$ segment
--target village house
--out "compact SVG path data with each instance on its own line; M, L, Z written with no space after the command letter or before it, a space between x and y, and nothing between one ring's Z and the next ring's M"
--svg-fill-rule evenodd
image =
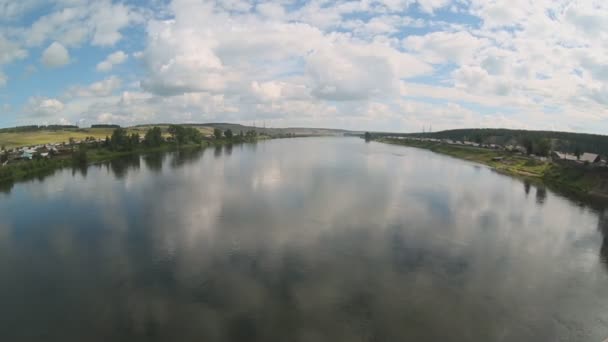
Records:
M600 162L600 157L598 154L590 153L585 152L580 156L579 161L586 163L594 164Z
M553 161L559 161L572 162L582 164L594 164L599 165L601 161L601 156L594 153L590 153L586 152L577 157L576 155L557 151L553 151L551 155Z
M554 150L551 154L552 160L557 161L569 161L576 162L578 161L578 157L576 155L563 152L555 151Z

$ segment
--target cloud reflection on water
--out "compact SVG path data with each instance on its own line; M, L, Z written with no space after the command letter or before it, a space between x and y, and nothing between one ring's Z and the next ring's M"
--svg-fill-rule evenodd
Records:
M478 340L600 340L608 318L608 275L601 262L607 255L603 221L592 209L582 209L542 188L455 160L418 150L362 142L352 139L296 139L233 147L230 153L195 150L126 160L88 169L86 179L60 173L46 180L44 184L63 183L63 192L53 192L54 187L43 187L50 195L39 199L34 194L37 184L18 185L9 198L0 199L0 209L7 209L12 248L0 251L1 296L7 300L0 314L14 324L0 328L1 335L16 338L44 334L52 340L257 340L264 341L441 340L459 341ZM20 208L26 202L29 210L45 212L45 218L31 218ZM47 309L36 312L24 309L44 305ZM63 205L50 208L49 197ZM71 323L76 316L80 320L77 328Z

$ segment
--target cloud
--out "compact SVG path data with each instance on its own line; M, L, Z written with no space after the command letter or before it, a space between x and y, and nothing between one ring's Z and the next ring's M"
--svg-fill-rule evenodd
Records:
M28 55L27 51L24 49L17 43L8 39L0 32L0 87L4 87L8 82L8 78L2 69L3 65L11 63L14 61L23 59L27 57Z
M278 84L285 81L284 74L299 75L293 89L309 89L309 94L321 100L340 101L362 100L397 92L399 79L432 71L431 67L414 57L395 48L388 43L360 41L346 34L325 33L310 24L283 22L269 22L253 14L244 14L238 21L211 5L184 1L175 1L172 5L175 19L149 22L148 27L148 44L143 56L149 74L141 83L145 90L163 96L171 96L188 93L205 92L230 96L248 92L252 83L258 87L256 94L260 94L261 85ZM281 12L279 7L271 5L258 5L255 9L265 18ZM275 83L264 83L258 81L274 77Z
M59 67L67 65L70 61L70 57L68 52L66 48L61 44L57 42L54 42L46 48L42 54L41 62L47 67L52 68Z
M119 50L107 56L105 60L97 64L96 69L97 71L106 72L110 71L113 67L113 66L124 63L127 59L128 55L124 53L125 52Z
M131 20L129 8L122 4L114 4L101 2L92 7L92 13L90 20L95 24L92 41L92 45L107 46L112 46L118 42L122 37L120 30L128 25Z
M607 91L608 87L608 4L592 0L510 0L378 0L278 2L241 0L219 1L176 0L150 3L62 0L45 9L41 16L30 3L0 7L0 20L4 24L0 39L0 85L7 84L9 76L23 74L22 60L46 47L42 62L49 67L70 64L70 68L79 68L93 51L105 50L95 70L106 73L133 55L135 67L116 77L99 78L99 74L83 75L82 85L66 85L58 99L65 105L60 115L72 121L110 119L126 123L161 121L231 121L249 123L254 120L271 120L280 126L301 124L396 130L419 129L423 121L440 120L452 127L494 125L546 128L559 127L604 132L608 129ZM2 13L31 14L27 21L1 19ZM29 77L43 77L43 72Z
M476 37L466 31L452 32L439 31L427 34L423 36L410 36L404 39L403 46L407 49L420 53L426 61L433 63L443 63L447 62L466 63L477 53L479 49L488 44L486 39Z
M0 65L4 64L8 64L16 60L22 59L28 56L28 54L26 50L22 48L19 44L6 38L1 32L0 35Z
M89 2L66 2L57 5L57 10L40 17L27 29L23 30L23 37L28 46L39 46L49 40L55 40L69 47L78 46L87 41L96 46L112 46L122 39L122 30L132 23L139 20L139 15L124 4L114 4L108 0Z
M10 0L0 0L0 21L14 21L20 18L27 13L43 5L40 1L36 0L22 0L18 1Z
M256 9L258 13L259 13L265 17L271 19L280 19L284 18L285 14L285 11L282 5L273 3L262 3L256 5Z
M47 118L56 116L60 114L64 108L64 104L60 101L58 99L41 97L33 97L28 100L24 110L27 116L38 118Z
M112 76L107 78L100 81L94 82L87 86L74 86L69 89L65 96L69 98L102 97L106 97L111 95L121 87L122 83L121 79L115 76Z
M372 97L394 93L397 89L397 79L388 59L383 57L357 53L356 49L349 51L348 46L344 46L344 50L340 49L324 49L316 51L307 58L307 71L313 82L313 95L322 99L337 101L354 100L365 100Z

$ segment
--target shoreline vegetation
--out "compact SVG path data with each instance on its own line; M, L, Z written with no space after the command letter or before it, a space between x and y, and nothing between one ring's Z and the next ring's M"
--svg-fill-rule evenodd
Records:
M187 149L213 147L228 145L236 145L246 143L255 143L261 140L278 138L297 137L293 135L272 136L260 134L254 130L240 131L237 135L229 129L224 131L217 128L213 130L213 135L205 135L198 129L191 127L179 125L172 125L164 129L155 126L148 129L143 137L129 129L117 127L110 130L111 134L104 139L87 139L78 143L71 140L68 144L64 144L62 149L44 157L39 154L30 159L19 159L9 160L10 154L7 150L0 151L0 191L4 188L11 188L15 182L25 181L46 176L58 169L68 167L81 168L132 155L140 155L152 153L176 151Z
M411 139L401 139L386 137L378 137L371 140L383 143L426 149L438 153L461 159L470 161L485 165L500 173L518 177L537 182L541 182L545 185L561 193L575 197L580 200L599 199L608 200L608 171L581 166L553 162L549 160L541 161L528 156L508 151L458 145L451 145L440 142L415 140Z

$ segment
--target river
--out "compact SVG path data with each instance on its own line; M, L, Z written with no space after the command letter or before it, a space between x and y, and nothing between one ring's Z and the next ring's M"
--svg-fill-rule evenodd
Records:
M356 138L298 138L126 158L80 170L63 169L41 179L16 184L0 193L0 339L4 341L525 341L602 341L608 337L608 212L570 200L540 186L496 173L486 167L423 150L364 141Z

